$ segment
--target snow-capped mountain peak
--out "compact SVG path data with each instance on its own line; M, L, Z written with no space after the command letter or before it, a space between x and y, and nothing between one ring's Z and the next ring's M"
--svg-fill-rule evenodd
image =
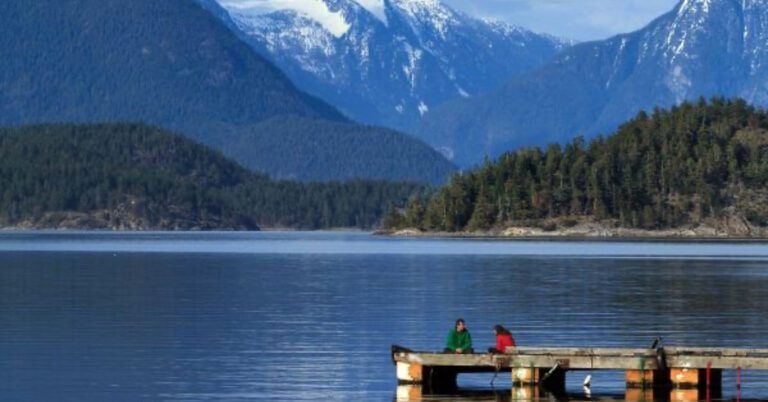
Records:
M460 17L457 12L442 3L438 0L390 0L392 8L398 12L400 16L406 19L415 33L420 34L426 31L431 31L439 35L442 39L446 38L447 33L451 26L460 24Z
M537 34L499 22L489 22L474 18L452 9L438 0L265 0L279 6L272 12L256 14L234 7L228 8L240 31L245 33L251 45L269 57L303 89L330 102L352 117L360 121L402 129L410 128L439 105L455 99L473 96L492 89L501 81L516 73L535 67L549 59L565 45L556 39ZM304 3L322 2L322 8L316 4L311 9ZM221 0L226 7L228 0Z
M413 16L436 15L445 12L450 9L438 0L388 0L391 6L404 11Z

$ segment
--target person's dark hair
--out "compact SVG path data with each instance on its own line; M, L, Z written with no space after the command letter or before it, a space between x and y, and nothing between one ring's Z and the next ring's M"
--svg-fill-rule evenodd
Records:
M466 326L466 323L464 319L462 318L458 318L460 319L457 319L455 323L455 327L457 327L459 323L465 324L463 325Z
M497 325L493 328L497 335L498 334L506 334L511 335L510 331L501 325Z

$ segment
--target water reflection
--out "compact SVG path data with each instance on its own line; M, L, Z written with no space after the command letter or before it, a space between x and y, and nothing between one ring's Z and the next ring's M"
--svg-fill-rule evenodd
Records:
M394 402L495 402L528 401L532 402L547 401L616 401L639 402L651 402L656 401L673 402L723 401L731 399L723 399L721 395L707 394L707 391L692 389L668 389L664 390L644 389L628 389L624 394L612 394L592 395L591 391L586 388L580 393L553 394L541 389L533 387L525 387L500 390L466 390L457 392L451 395L432 395L425 393L420 386L410 385L402 385L397 387ZM737 401L748 401L738 397Z

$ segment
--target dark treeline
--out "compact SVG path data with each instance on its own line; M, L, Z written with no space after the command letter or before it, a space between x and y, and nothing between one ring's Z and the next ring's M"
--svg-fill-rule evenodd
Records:
M644 112L620 127L615 134L607 138L599 137L587 143L581 137L564 146L552 145L545 149L531 148L509 153L470 172L454 176L449 185L431 196L414 197L404 210L388 213L386 225L391 228L408 227L439 231L479 231L518 225L545 227L555 221L575 223L584 218L606 221L621 227L651 229L673 228L728 216L740 216L754 225L765 226L768 222L768 113L750 106L745 101L716 98L708 102L686 103L668 110L654 110L650 115Z
M34 227L47 226L40 221L46 214L67 212L90 214L101 211L105 227L135 227L147 229L191 228L210 229L252 229L263 227L306 228L358 227L367 228L378 224L388 205L403 203L422 187L414 184L361 181L305 184L288 181L275 181L247 170L214 151L185 138L154 127L134 124L111 124L107 125L50 125L0 129L0 226L13 226L32 221ZM127 225L125 220L136 220L137 224Z

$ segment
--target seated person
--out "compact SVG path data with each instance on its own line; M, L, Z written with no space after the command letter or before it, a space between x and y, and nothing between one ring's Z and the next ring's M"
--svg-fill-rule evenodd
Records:
M496 325L494 328L494 332L496 336L496 348L489 348L489 353L498 354L503 354L508 347L516 347L516 343L510 331L500 325Z
M468 354L473 353L471 336L463 319L458 319L455 324L455 328L450 331L447 338L446 347L444 351L445 353Z

